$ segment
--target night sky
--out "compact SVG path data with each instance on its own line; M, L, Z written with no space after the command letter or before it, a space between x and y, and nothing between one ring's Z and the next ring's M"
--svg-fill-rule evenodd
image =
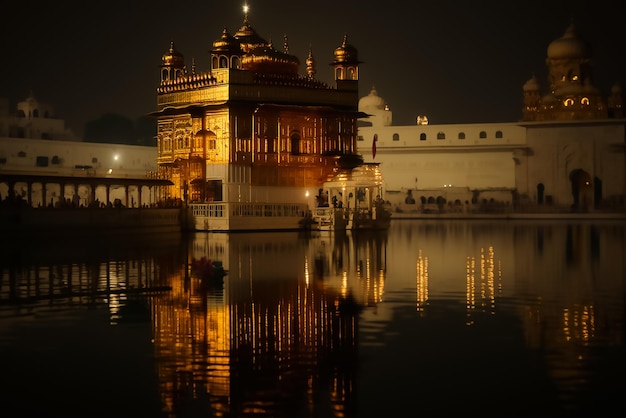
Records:
M333 51L341 44L344 34L360 53L360 96L367 95L373 85L389 105L396 125L414 124L417 115L427 115L431 124L448 123L512 122L521 118L521 87L534 73L545 88L546 72L546 50L551 41L561 36L573 19L580 36L591 44L594 60L594 82L606 96L616 81L626 87L626 50L622 8L618 1L555 1L545 0L507 1L420 1L328 0L307 1L249 0L249 22L258 33L281 50L286 34L290 53L301 59L300 74L305 74L305 61L310 47L317 62L317 78L331 84ZM37 99L54 106L57 117L66 119L69 125L80 137L85 123L107 113L117 113L133 119L155 110L161 58L173 40L190 68L193 57L197 72L209 70L209 52L225 26L233 35L243 22L243 0L167 1L108 0L103 2L37 1L11 2L11 15L5 13L0 29L4 43L0 96L9 98L11 110L32 91Z

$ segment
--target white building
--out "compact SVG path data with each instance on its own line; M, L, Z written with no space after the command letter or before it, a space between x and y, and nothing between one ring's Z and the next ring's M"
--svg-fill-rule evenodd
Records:
M136 146L104 143L79 142L65 126L65 120L52 117L52 108L41 104L31 96L17 105L17 113L9 113L8 99L0 99L0 200L8 198L10 186L17 195L27 200L34 206L55 205L69 200L87 206L96 198L100 202L107 203L119 199L126 205L131 206L140 202L154 202L156 190L148 188L143 180L157 175L157 147ZM46 178L51 180L46 185L46 193L42 189Z
M427 117L419 116L415 126L393 126L390 107L374 88L359 103L359 111L372 115L359 125L359 149L366 162L379 162L385 185L385 199L391 202L397 212L416 211L460 212L481 211L561 211L624 210L626 190L625 124L621 86L615 84L606 100L592 84L590 51L571 25L562 37L549 44L546 61L549 71L549 93L542 95L538 81L533 77L522 87L523 97L522 121L506 123L428 125Z

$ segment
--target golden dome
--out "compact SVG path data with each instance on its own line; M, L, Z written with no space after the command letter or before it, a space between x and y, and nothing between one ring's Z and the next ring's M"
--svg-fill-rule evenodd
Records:
M162 61L163 65L175 67L184 67L184 56L179 52L175 48L174 43L175 42L171 41L169 51L162 55Z
M255 47L242 57L241 61L242 65L242 69L256 72L290 74L297 74L300 63L299 59L292 55L274 49L271 42L267 45Z
M239 41L244 52L247 52L251 50L256 47L266 45L269 43L257 34L255 30L249 25L248 20L246 14L243 24L239 29L233 36Z
M571 24L566 30L562 37L559 38L550 43L547 50L548 59L559 59L564 58L568 59L577 58L587 58L590 53L588 45L576 35L574 24Z
M214 52L232 52L236 53L241 52L241 47L239 41L233 36L229 34L226 28L224 28L221 37L217 40L213 42Z
M343 41L341 46L335 49L334 54L335 59L334 63L358 63L358 53L357 49L353 46L347 43L347 35L344 35Z

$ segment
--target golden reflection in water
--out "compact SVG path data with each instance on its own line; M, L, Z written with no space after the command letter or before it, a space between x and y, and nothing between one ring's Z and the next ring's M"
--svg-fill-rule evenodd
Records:
M424 312L428 301L428 257L424 257L421 248L418 252L417 258L416 273L417 283L416 287L417 291L417 312Z
M578 341L586 343L590 341L594 336L595 332L595 318L593 305L589 306L585 305L579 306L577 305L572 308L565 308L563 312L563 329L564 337L567 342Z
M254 282L252 297L243 296L248 283L226 280L221 299L211 299L206 296L216 289L208 289L186 269L171 277L172 291L153 301L153 321L158 372L161 394L165 412L174 418L181 406L190 402L201 403L216 416L227 416L234 413L253 413L260 416L281 416L281 401L302 396L303 389L311 409L318 404L320 396L324 396L335 417L343 417L352 397L354 352L357 343L358 313L351 301L345 297L347 274L341 275L341 289L328 288L318 280L309 281L307 271L302 282L294 280L276 282L271 280Z
M476 265L475 258L471 256L467 256L466 259L466 309L467 315L466 325L473 325L473 320L471 316L471 312L475 306L475 273Z
M496 261L494 246L490 246L486 248L480 247L479 266L480 276L479 280L480 304L480 311L494 315L496 311L496 300L497 296L502 294L502 267L500 259ZM476 292L477 292L476 265L476 257L472 256L467 256L465 261L466 279L466 302L467 318L466 325L473 325L474 321L471 313L477 309Z

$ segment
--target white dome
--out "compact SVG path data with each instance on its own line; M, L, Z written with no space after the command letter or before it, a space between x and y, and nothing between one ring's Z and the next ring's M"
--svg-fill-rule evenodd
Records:
M369 95L363 97L359 100L358 107L359 111L366 112L374 110L385 110L387 106L385 100L378 95L374 86L371 90Z

